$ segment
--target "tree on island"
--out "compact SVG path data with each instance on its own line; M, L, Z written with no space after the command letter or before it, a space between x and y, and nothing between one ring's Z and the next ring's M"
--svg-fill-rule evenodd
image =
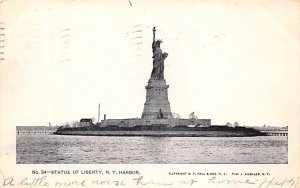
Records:
M68 123L63 124L63 127L68 128L72 127L70 125L70 123L66 122Z
M228 123L227 121L226 126L231 127L232 127L232 125L229 121Z
M71 124L72 127L79 127L80 126L80 122L78 121L72 121Z
M226 126L231 127L239 127L240 126L238 122L234 122L234 124L231 124L229 121L228 123L227 121Z
M195 114L195 112L191 112L193 113L189 114L189 119L198 119L198 118Z
M181 115L177 113L174 113L172 114L174 118L176 118L180 119L181 117Z
M235 127L239 127L240 126L238 122L235 122L233 126Z

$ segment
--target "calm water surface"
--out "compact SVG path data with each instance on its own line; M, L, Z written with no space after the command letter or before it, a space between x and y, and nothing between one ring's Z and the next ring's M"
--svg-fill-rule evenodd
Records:
M115 164L126 163L161 164L165 163L170 164L178 164L189 163L193 164L206 163L288 163L288 146L287 137L281 136L245 137L112 137L90 136L76 136L54 135L17 135L17 163L29 163L33 164L40 163L106 163Z

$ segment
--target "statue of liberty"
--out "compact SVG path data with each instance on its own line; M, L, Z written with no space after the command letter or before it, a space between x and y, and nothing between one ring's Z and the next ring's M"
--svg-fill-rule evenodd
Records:
M151 79L156 79L161 80L159 79L164 79L164 61L168 55L167 53L163 53L160 47L160 44L163 42L160 40L155 40L155 32L156 30L154 26L153 29L153 40L152 47L153 57L152 55L153 61L153 68L151 74Z

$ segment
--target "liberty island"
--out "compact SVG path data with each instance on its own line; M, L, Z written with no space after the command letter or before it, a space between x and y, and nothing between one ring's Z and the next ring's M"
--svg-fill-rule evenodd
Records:
M54 134L65 135L86 135L109 136L179 136L190 137L233 136L265 136L266 134L252 128L240 127L219 126L211 125L211 119L199 119L195 117L187 119L173 117L168 96L168 91L169 85L167 85L164 74L165 62L164 62L168 56L168 53L162 51L161 46L162 40L156 40L156 28L153 26L152 56L153 62L153 66L150 77L146 86L146 99L141 117L142 118L114 119L106 119L106 117L99 123L95 125L91 124L91 126L59 128Z

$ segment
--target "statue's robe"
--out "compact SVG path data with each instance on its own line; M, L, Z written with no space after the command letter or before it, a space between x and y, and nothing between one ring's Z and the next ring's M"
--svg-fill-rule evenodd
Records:
M153 67L151 75L152 80L153 79L164 79L164 60L162 52L163 51L159 48L161 47L156 46L154 50L153 48Z

